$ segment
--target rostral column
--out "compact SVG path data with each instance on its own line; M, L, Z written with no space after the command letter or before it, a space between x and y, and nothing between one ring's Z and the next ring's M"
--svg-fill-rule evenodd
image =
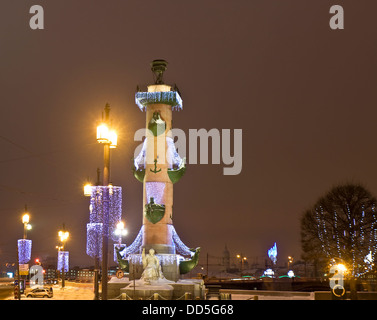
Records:
M167 62L163 60L154 60L151 64L151 69L154 75L155 83L147 86L147 91L141 91L138 86L135 96L135 102L142 111L146 111L146 136L140 152L133 162L133 174L143 185L143 225L138 235L133 243L121 252L121 257L126 261L130 260L130 264L136 264L131 261L135 255L139 255L144 247L146 252L152 248L162 257L162 266L167 271L165 275L169 279L169 274L175 264L178 270L170 277L175 280L177 275L188 272L197 265L200 248L190 249L180 240L173 225L173 184L179 181L186 169L185 162L177 153L172 135L172 110L182 110L182 100L177 87L164 84L163 75L167 68ZM128 265L128 262L122 264Z

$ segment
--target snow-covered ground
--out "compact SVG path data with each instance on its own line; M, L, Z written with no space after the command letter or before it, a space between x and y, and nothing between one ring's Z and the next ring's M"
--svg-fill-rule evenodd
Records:
M20 298L23 300L93 300L94 296L92 283L78 283L66 281L65 288L61 288L61 284L52 286L53 290L53 298L28 298L24 295ZM236 289L233 294L230 289L229 292L232 296L232 300L314 300L314 295L313 293L305 295L296 295L293 293L289 294L285 293L281 295L275 293L270 295L265 291L263 293L258 291L248 292L236 293ZM121 280L115 279L110 282L122 282ZM14 299L13 295L8 297L9 301ZM209 299L213 299L217 300L217 297L212 297ZM28 292L31 289L27 289Z
M21 300L93 300L94 296L93 288L93 284L89 283L78 283L66 281L65 287L61 289L61 284L52 286L53 290L53 298L26 298L26 295L21 295ZM7 299L11 300L14 299L13 295ZM31 290L32 289L26 289L26 293ZM50 287L49 285L45 287Z

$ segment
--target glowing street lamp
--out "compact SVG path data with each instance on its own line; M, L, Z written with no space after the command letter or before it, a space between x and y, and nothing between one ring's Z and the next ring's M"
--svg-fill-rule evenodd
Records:
M97 127L97 142L100 143L107 143L109 139L109 129L106 123L100 123Z
M110 148L116 148L117 146L117 135L115 131L116 130L110 130L108 127L106 123L101 123L101 124L97 126L97 141L98 143L109 144L110 146Z
M289 256L288 257L288 267L287 267L289 271L290 264L293 263L293 257Z
M30 219L30 217L28 213L25 213L22 217L22 221L24 224L28 224Z
M65 240L66 242L69 237L69 232L67 231L59 231L58 234L59 237L61 242L63 243L63 250L64 248L64 244L65 242Z
M27 211L27 207L25 204L25 211L23 216L22 217L22 222L24 226L23 240L27 238L27 230L31 230L32 228L33 227L29 224L30 218L30 216L28 212Z
M125 227L124 222L120 221L117 225L115 231L114 230L115 235L119 236L119 245L121 245L122 237L122 236L126 236L128 233L127 229L125 229Z
M343 274L347 273L348 269L347 268L344 264L340 263L336 265L337 269L338 270L342 272Z
M89 183L88 183L84 185L84 196L91 196L92 190L92 185Z
M242 277L243 266L244 268L244 263L247 259L247 257L245 256L243 256L242 252L241 254L237 254L237 255L236 257L241 260L241 275Z

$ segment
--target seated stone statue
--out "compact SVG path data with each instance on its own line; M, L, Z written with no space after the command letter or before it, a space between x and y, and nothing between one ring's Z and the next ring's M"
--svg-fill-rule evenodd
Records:
M162 273L160 262L158 258L154 253L155 253L154 249L149 249L149 254L145 254L145 248L143 248L142 253L142 261L144 270L141 277L141 280L143 280L145 284L150 284L152 280L153 281L157 281L160 279L165 279Z

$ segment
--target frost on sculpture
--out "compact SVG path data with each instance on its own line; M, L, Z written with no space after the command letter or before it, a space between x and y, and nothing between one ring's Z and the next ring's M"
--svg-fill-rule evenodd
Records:
M139 154L133 160L133 172L136 179L143 183L143 202L142 211L143 223L139 233L133 243L126 248L117 252L119 266L132 277L148 279L154 278L161 269L164 277L169 280L177 281L180 275L188 272L196 266L198 261L200 248L191 249L185 245L179 237L173 225L173 185L179 181L185 173L186 169L185 159L180 157L171 137L172 123L172 110L182 110L182 99L177 88L163 83L163 73L168 68L165 60L154 60L151 65L155 78L155 84L148 86L145 92L138 88L135 96L135 100L141 111L146 111L146 136ZM145 261L157 261L161 262L159 268L147 265L144 270ZM146 255L142 259L142 252L154 252ZM157 266L157 262L152 265Z

